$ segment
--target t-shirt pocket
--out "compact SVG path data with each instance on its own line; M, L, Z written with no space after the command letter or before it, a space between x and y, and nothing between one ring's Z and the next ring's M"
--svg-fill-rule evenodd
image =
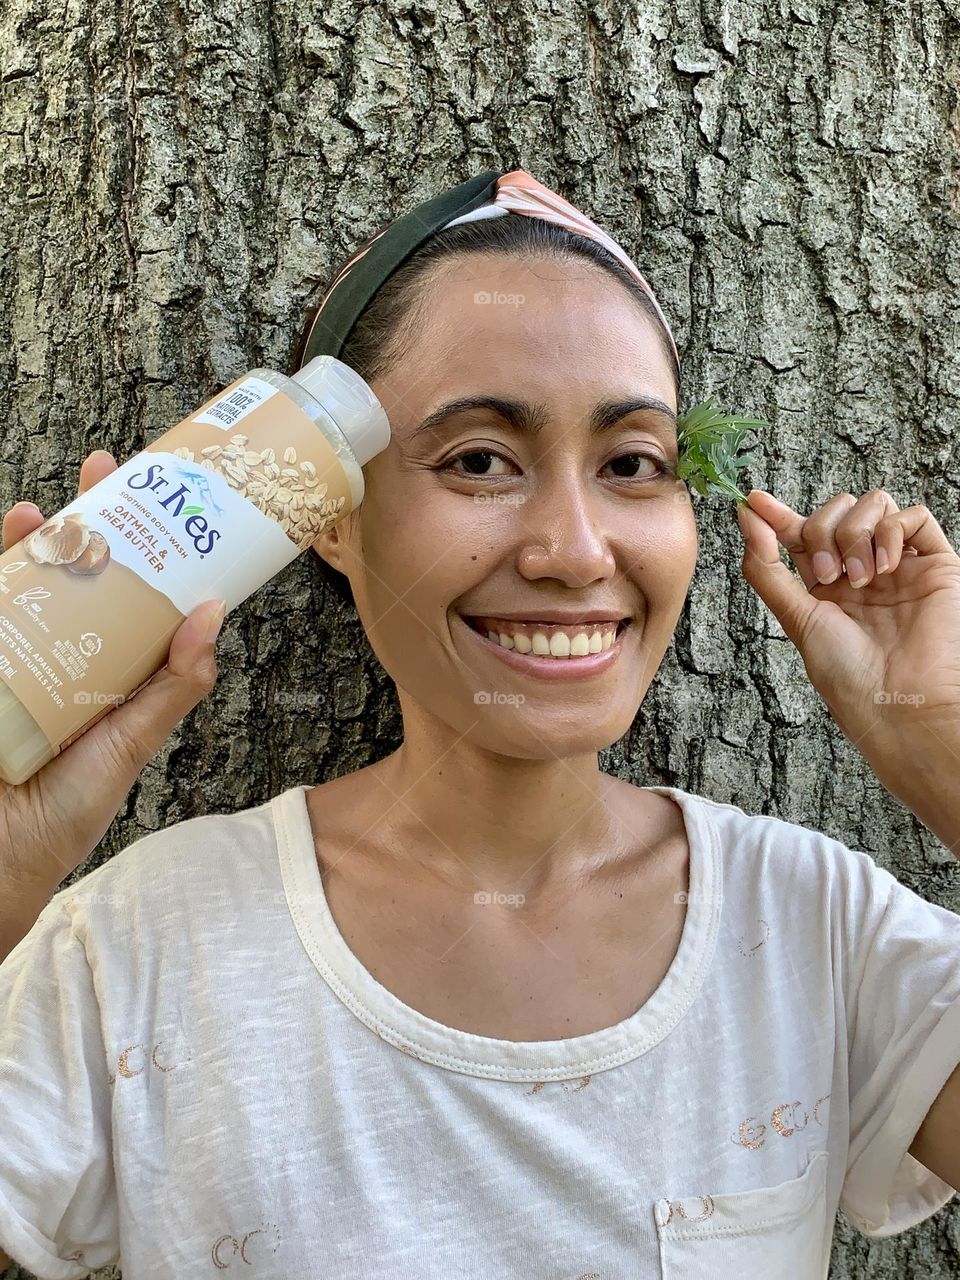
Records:
M825 1280L828 1268L831 1241L826 1237L825 1204L827 1152L813 1154L803 1174L789 1182L745 1191L656 1200L654 1211L658 1234L662 1280L714 1280L718 1277L788 1276L793 1280Z

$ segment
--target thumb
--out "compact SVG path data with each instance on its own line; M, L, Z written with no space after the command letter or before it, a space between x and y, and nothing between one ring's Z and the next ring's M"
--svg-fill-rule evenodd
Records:
M744 537L743 576L778 620L785 633L798 648L812 618L820 603L782 560L780 544L773 528L751 508L738 502L737 512L739 524Z
M196 607L179 626L172 639L166 664L161 668L131 696L113 709L93 731L103 730L105 743L117 758L133 767L136 776L160 749L180 722L214 687L217 675L215 644L225 616L225 601L210 600Z

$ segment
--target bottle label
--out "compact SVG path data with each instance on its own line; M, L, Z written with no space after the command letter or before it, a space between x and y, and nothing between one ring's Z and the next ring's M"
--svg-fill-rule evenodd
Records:
M252 375L235 381L0 556L0 675L55 746L65 746L102 714L142 686L166 660L171 638L187 614L204 599L225 598L229 612L312 544L323 531L352 509L352 489L341 458L350 457L347 443L333 430L330 439L285 392Z

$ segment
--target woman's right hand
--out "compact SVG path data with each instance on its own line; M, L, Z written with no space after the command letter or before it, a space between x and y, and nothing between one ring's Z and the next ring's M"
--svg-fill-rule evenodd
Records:
M0 865L9 886L40 887L48 896L99 844L139 775L181 721L213 688L217 677L214 643L221 624L211 625L217 602L208 600L194 608L172 637L167 663L131 697L113 707L75 741L23 783L14 786L0 781ZM21 540L46 519L33 503L18 503L3 516L2 533L5 550ZM88 456L81 467L78 492L83 493L118 468L108 452L99 449Z

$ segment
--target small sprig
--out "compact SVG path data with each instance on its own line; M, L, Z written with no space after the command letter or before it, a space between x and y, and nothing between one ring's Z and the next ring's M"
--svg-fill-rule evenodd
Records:
M737 451L749 431L767 427L767 423L762 420L720 413L715 407L711 398L680 415L678 421L679 464L676 475L698 493L705 496L712 493L720 493L729 496L746 505L748 499L737 486L738 473L755 460L756 454L742 454Z

